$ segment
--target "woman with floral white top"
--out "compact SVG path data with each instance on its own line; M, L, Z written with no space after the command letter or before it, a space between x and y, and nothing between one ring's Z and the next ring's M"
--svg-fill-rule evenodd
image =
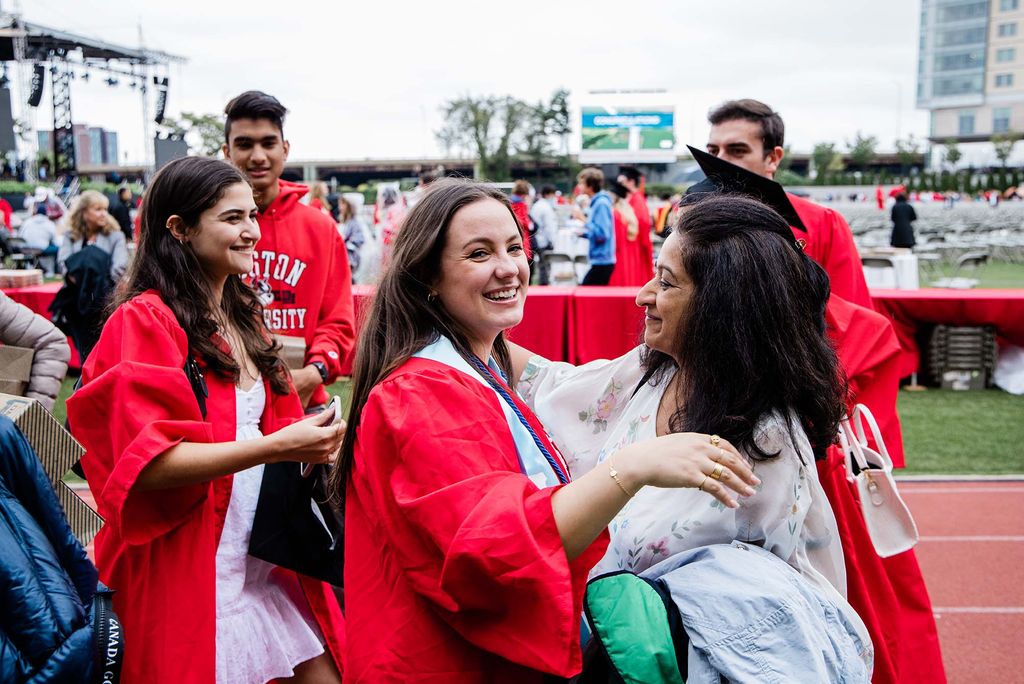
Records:
M834 439L843 410L845 389L835 353L824 335L824 308L829 292L827 274L801 251L784 219L755 200L732 196L707 198L690 207L662 248L655 277L637 295L637 305L645 308L644 344L617 359L578 366L548 361L521 348L512 349L519 391L550 432L575 478L595 468L616 450L639 441L674 432L714 433L730 441L747 457L761 483L736 509L724 507L706 492L714 473L697 489L641 488L610 524L611 545L591 576L622 569L639 573L676 554L699 546L740 541L756 544L777 555L837 601L859 627L862 623L845 601L846 581L842 551L832 510L819 483L814 462Z

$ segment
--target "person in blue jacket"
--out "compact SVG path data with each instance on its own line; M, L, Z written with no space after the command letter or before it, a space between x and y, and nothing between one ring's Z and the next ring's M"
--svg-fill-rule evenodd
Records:
M115 617L109 607L109 590L98 584L98 573L70 529L56 495L32 447L10 419L0 415L0 681L5 683L89 682L98 674L105 681L118 681L123 645ZM109 646L112 658L93 661L101 647L106 655ZM103 672L96 673L97 663L104 666Z
M590 197L589 213L587 217L582 235L589 240L589 258L591 266L581 285L607 285L615 268L615 246L612 201L610 195L603 190L604 176L600 169L593 167L585 168L578 176L577 180L584 193Z

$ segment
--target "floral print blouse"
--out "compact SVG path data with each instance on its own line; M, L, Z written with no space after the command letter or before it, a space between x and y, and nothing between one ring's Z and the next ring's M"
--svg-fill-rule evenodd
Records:
M592 572L592 576L616 570L643 571L673 555L700 546L738 541L756 544L782 558L815 585L830 594L846 597L846 580L843 556L834 515L819 482L811 448L798 422L789 425L780 414L762 418L754 438L766 453L780 452L777 457L751 462L761 482L755 495L739 499L739 509L729 509L708 494L693 488L670 489L647 486L637 493L609 525L611 540L608 552ZM577 477L600 465L610 455L628 444L656 437L656 413L671 372L657 386L648 383L636 388L642 378L639 347L617 359L596 361L579 367L534 356L519 381L518 391L538 416L565 457L573 476ZM844 599L837 602L848 607Z

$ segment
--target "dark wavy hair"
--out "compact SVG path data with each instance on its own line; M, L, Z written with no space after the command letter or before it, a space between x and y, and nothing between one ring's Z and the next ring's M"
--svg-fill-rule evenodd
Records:
M241 93L230 101L225 108L225 121L224 130L226 143L230 146L230 129L233 122L239 119L267 120L277 127L283 137L283 124L287 110L276 97L260 91L251 90Z
M236 168L222 161L201 157L187 157L172 161L157 172L144 196L137 251L124 281L111 302L110 310L149 290L157 291L186 333L191 353L202 358L213 372L237 382L241 370L231 355L221 350L212 339L218 331L218 318L228 320L236 327L246 351L276 394L288 394L290 388L283 366L277 355L277 347L264 325L263 310L253 289L237 275L229 276L224 287L219 313L215 308L215 299L198 260L187 244L181 245L166 226L169 218L177 214L188 231L197 229L201 214L219 201L230 186L250 183Z
M669 422L672 432L718 433L757 460L776 456L762 450L755 441L755 428L760 418L776 411L788 420L794 412L808 437L817 460L823 458L826 449L835 439L844 410L847 390L835 351L825 336L825 305L830 293L827 273L799 248L786 221L768 206L747 197L719 195L700 200L682 214L674 230L679 234L683 267L694 286L690 307L671 355L647 348L641 356L646 381L658 381L677 364L682 381L678 386L678 409Z
M465 329L444 307L438 299L428 303L428 297L441 272L441 258L452 219L459 210L478 201L493 200L502 204L515 219L507 196L498 189L484 184L446 177L431 183L422 199L409 211L395 240L392 259L379 284L371 307L362 326L354 361L352 401L338 467L333 469L331 487L335 500L341 499L353 464L355 442L363 408L372 389L417 352L443 335L451 340L457 351L467 360L473 356ZM492 350L495 360L507 377L512 378L510 357L503 336L499 333Z

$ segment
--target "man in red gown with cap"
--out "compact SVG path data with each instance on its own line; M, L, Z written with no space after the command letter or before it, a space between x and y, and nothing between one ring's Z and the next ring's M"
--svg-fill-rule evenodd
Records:
M842 454L833 446L827 459L818 463L819 476L835 512L846 556L849 601L867 624L875 646L874 682L946 682L931 605L913 550L883 560L875 553L851 487L846 481ZM828 331L849 381L853 400L867 405L876 416L896 465L902 466L902 440L896 408L899 346L889 320L874 312L859 257L848 224L837 212L790 194L789 198L807 231L793 228L794 234L806 241L805 250L829 274L833 296L827 310ZM709 112L710 131L707 152L767 178L773 178L784 153L784 125L780 116L764 103L750 99L729 101Z

